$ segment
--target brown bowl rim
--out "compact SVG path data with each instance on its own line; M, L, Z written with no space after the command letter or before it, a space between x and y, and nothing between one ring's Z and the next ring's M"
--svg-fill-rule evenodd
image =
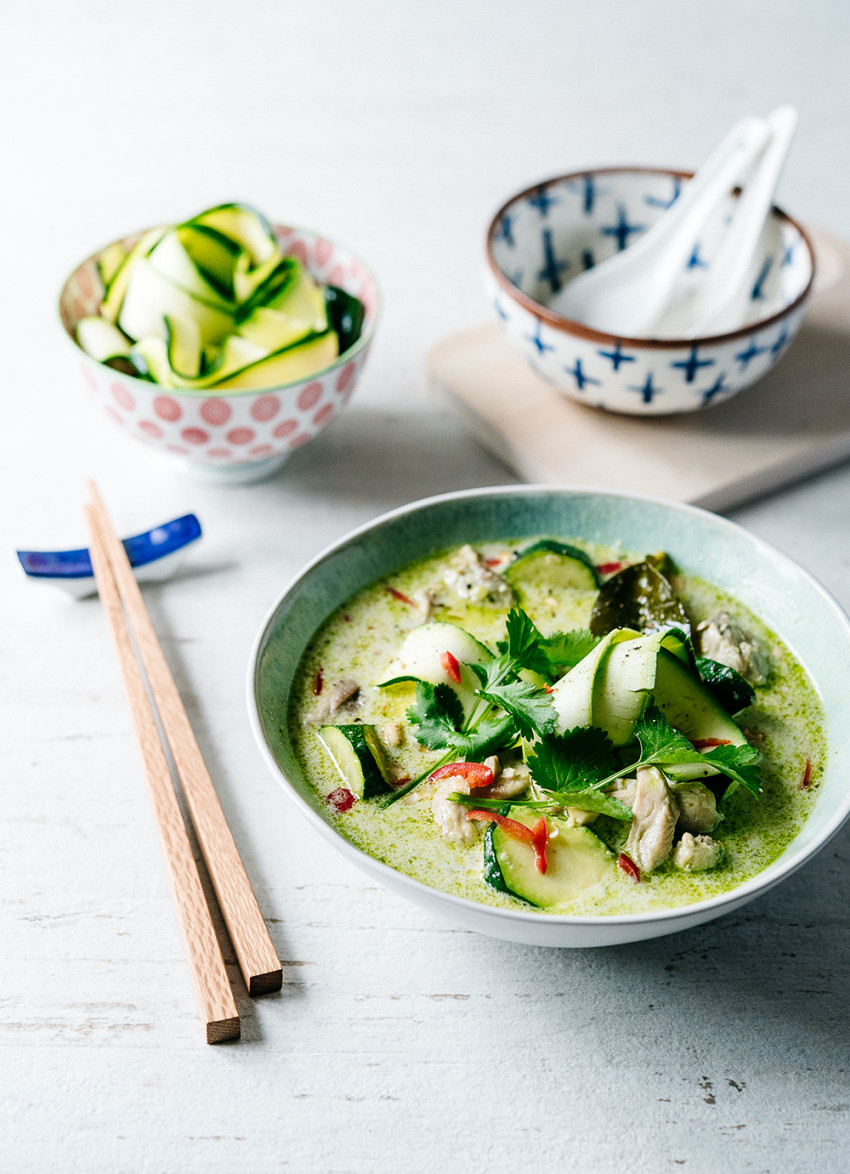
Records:
M816 255L810 236L798 221L776 205L772 207L773 213L796 228L805 244L811 261L811 272L807 284L794 301L768 317L726 333L686 338L654 339L623 335L597 330L558 314L526 295L509 281L496 263L492 253L493 238L501 219L512 204L543 188L589 175L622 174L658 174L683 179L692 179L693 171L674 168L633 165L590 167L539 181L514 194L503 203L491 219L486 236L486 260L496 282L509 297L537 318L558 331L592 341L607 343L618 342L637 347L668 350L688 348L746 338L781 320L803 304L811 291L816 273Z

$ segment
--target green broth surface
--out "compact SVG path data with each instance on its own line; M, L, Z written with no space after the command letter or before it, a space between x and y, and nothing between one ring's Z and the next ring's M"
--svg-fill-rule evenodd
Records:
M407 633L421 620L413 603L423 589L436 589L432 618L457 624L493 650L504 637L507 607L463 601L442 586L442 574L451 550L415 563L359 592L332 615L316 634L301 660L292 694L288 728L300 764L326 820L351 843L375 859L431 887L493 906L534 911L533 905L489 887L482 878L483 834L472 846L445 841L432 816L429 783L387 809L374 800L359 800L342 813L327 798L342 782L317 734L324 690L337 681L351 677L361 686L356 700L330 721L363 721L381 729L390 722L405 723L403 744L386 748L385 758L394 778L415 777L441 756L420 746L404 715L413 698L413 684L378 688ZM798 834L814 803L825 755L822 707L813 685L787 648L749 610L700 579L678 574L673 582L695 625L720 610L730 613L766 650L771 668L765 684L757 686L755 703L734 718L762 752L762 794L756 798L739 788L721 808L724 817L712 835L724 845L723 863L706 872L683 872L668 861L636 884L612 863L609 877L568 904L548 907L544 912L571 915L624 915L687 905L724 893L764 870ZM521 602L544 635L587 626L595 597L595 591L550 591L545 583L529 583ZM624 845L629 826L603 817L591 827L616 854ZM566 538L583 547L598 566L643 557ZM483 559L496 560L530 542L483 544L477 548ZM810 783L800 786L808 760L812 765Z

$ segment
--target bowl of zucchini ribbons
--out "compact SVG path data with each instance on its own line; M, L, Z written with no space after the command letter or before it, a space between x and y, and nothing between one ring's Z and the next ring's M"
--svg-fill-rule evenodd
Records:
M465 927L506 939L551 946L611 945L685 929L736 908L787 877L821 848L850 814L850 692L846 684L850 628L842 610L813 578L782 554L725 519L679 503L593 490L522 486L448 494L399 509L354 532L318 557L278 598L257 637L248 676L249 709L257 741L271 770L308 821L352 862L399 894Z
M345 407L359 378L377 321L378 291L369 270L351 252L317 233L269 222L258 210L240 203L213 207L179 223L153 228L106 245L76 268L60 295L60 317L90 390L111 419L133 437L180 460L193 471L228 480L250 480L271 474L291 452L321 432Z

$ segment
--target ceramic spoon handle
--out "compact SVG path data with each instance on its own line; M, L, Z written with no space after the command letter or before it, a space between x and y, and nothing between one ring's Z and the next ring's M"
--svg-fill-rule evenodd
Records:
M771 136L753 173L737 203L733 223L713 262L712 276L708 278L699 298L698 313L691 324L689 337L722 333L740 325L744 318L752 285L749 281L755 256L772 206L775 190L797 126L798 116L796 109L789 105L775 110L768 119Z
M683 267L705 221L717 204L739 180L742 174L764 145L768 132L763 119L745 118L735 125L684 188L672 207L632 246L567 284L549 307L588 326L626 336L641 335L669 298L672 285Z

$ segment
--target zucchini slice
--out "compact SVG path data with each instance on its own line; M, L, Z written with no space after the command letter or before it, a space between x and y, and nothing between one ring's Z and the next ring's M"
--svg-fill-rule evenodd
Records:
M587 827L569 827L566 822L556 818L546 818L551 833L546 846L547 868L544 874L537 870L534 850L530 843L513 838L496 823L489 824L485 838L484 879L491 887L514 895L540 908L568 903L612 874L614 856L604 843ZM510 818L529 827L539 819L538 814L511 810ZM557 835L551 839L552 830L557 830Z
M462 628L450 623L434 621L412 629L406 637L397 655L390 663L380 687L387 687L405 681L423 680L435 685L445 684L459 697L465 716L469 715L477 700L476 691L480 686L479 680L468 667L469 663L485 664L494 659L492 652ZM443 663L443 657L448 651L458 662L460 683L454 679Z
M150 257L138 256L132 266L117 323L126 334L135 339L144 339L150 336L166 337L165 317L193 318L198 324L203 348L220 344L233 328L233 313L219 304L209 302L176 285L153 266Z
M298 260L291 256L284 256L277 264L268 277L239 308L238 315L239 322L245 320L256 307L262 305L267 305L276 298L292 283L297 279L300 264Z
M708 688L674 656L663 649L658 654L654 692L654 702L664 713L670 723L692 742L727 742L734 746L747 745L747 738ZM677 780L684 780L712 775L718 773L707 764L704 768L697 764L671 764L664 767L665 773Z
M265 356L263 350L236 335L229 335L220 349L214 366L203 375L195 377L186 376L175 367L176 357L170 346L173 336L167 340L156 336L148 336L132 346L129 357L139 371L148 378L164 387L194 391L200 391L224 384L229 374L242 371Z
M149 336L133 344L129 354L129 359L140 376L167 388L176 387L175 376L168 359L168 346L166 340L158 336Z
M231 312L230 300L223 297L218 291L204 276L181 242L178 229L169 229L150 252L148 259L151 266L156 272L200 300L218 307L226 312Z
M100 307L100 315L107 320L114 323L118 320L132 271L138 259L147 255L166 230L162 228L154 228L144 233L125 255L122 262L114 273L106 289Z
M502 574L518 596L522 596L524 586L533 582L541 584L551 592L566 590L592 591L598 588L598 578L595 568L588 555L577 547L551 540L542 540L523 550Z
M658 632L650 635L616 643L604 659L594 679L591 706L591 724L604 730L616 747L625 746L632 740L635 726L647 707L656 682L656 665L665 632Z
M237 335L264 348L267 353L278 351L296 344L315 332L311 324L301 319L294 318L264 306L257 306L252 312L237 328Z
M233 299L233 271L240 253L240 246L215 229L205 225L191 223L178 226L176 230L178 238L186 252L205 278L227 299Z
M213 386L230 389L258 389L271 388L299 380L330 366L338 356L338 340L335 332L329 331L322 335L316 336L296 345L268 355L237 371L233 374L217 380Z
M99 316L90 316L80 319L76 329L76 339L81 348L96 361L104 362L112 358L129 356L131 343L114 324Z
M97 259L97 270L105 291L108 288L125 258L128 251L121 242L114 242L101 251Z
M194 319L180 316L165 317L168 363L172 373L188 378L197 378L201 369L203 354L199 327Z
M235 300L240 304L246 302L273 274L284 256L276 245L274 252L261 263L254 265L250 254L244 250L238 256L233 271L233 288Z
M577 727L586 727L593 724L593 699L596 678L611 648L618 643L631 640L639 634L629 629L620 629L609 633L575 666L553 686L551 700L558 715L556 732L560 734Z
M286 348L311 334L324 334L328 328L328 317L322 289L302 266L288 272L286 282L277 293L262 305L257 306L242 320L237 328L239 334L272 352Z
M589 719L578 724L595 726L605 731L616 747L625 746L633 739L635 725L651 701L660 708L672 726L694 743L746 745L746 737L692 668L681 660L674 652L681 645L674 633L659 632L609 645L593 676ZM717 773L707 762L705 766L698 764L670 764L664 769L673 779L682 780L702 777ZM669 640L671 650L664 643Z
M271 225L261 213L248 205L236 203L229 203L216 206L201 213L184 223L188 226L202 226L214 229L234 242L249 254L254 265L258 265L268 259L278 247Z
M323 725L318 730L318 736L332 760L346 788L358 799L366 799L385 793L391 789L386 778L379 741L374 726L365 724L347 724L343 725Z

